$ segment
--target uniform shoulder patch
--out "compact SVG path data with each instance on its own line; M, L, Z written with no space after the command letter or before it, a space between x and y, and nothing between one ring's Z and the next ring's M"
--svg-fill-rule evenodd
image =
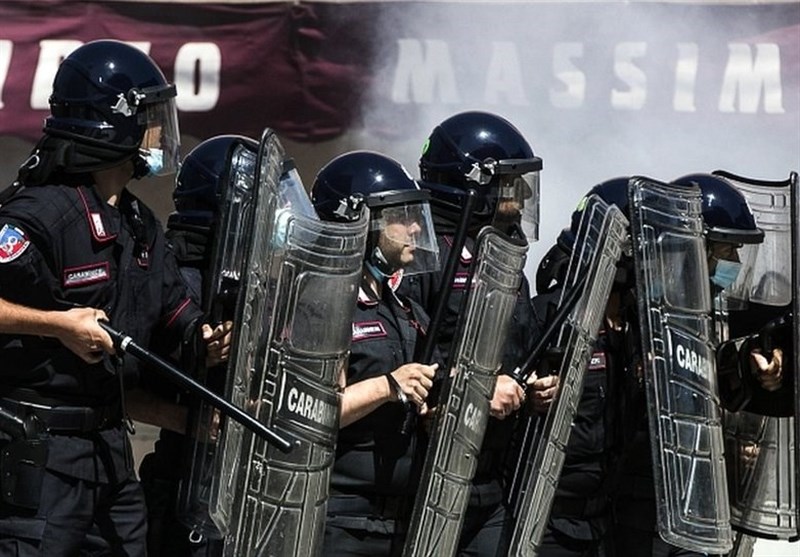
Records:
M30 240L22 229L14 225L6 223L0 230L0 263L7 263L13 261L22 255L30 244Z

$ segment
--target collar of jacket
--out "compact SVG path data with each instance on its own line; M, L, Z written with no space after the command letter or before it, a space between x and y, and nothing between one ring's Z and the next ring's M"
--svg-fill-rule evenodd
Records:
M103 200L95 188L91 186L79 186L75 188L82 204L86 220L94 241L102 245L115 240L119 233L119 220L112 218L111 213L112 207L104 200Z

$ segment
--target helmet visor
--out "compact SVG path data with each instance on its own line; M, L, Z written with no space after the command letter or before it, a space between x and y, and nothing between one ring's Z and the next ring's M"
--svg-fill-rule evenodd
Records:
M759 244L743 244L724 242L710 241L708 245L709 257L709 274L712 281L722 288L728 303L728 308L734 310L746 308L752 291L754 271L759 249Z
M538 170L521 174L511 174L501 175L499 181L497 205L495 211L494 226L502 230L507 230L514 224L520 225L529 243L537 241L539 232L539 194L540 188Z
M372 231L380 231L378 246L387 262L393 269L402 269L405 275L416 274L435 271L439 268L438 246L435 236L430 208L426 200L381 208L377 217L372 219L370 226Z
M174 98L169 98L153 103L145 104L139 113L140 123L146 127L140 148L142 157L147 161L153 175L161 176L175 173L178 167L180 144L180 133L178 123L177 110Z

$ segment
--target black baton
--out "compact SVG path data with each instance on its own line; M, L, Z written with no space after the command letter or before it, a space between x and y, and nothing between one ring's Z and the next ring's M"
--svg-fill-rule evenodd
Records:
M171 380L216 408L224 415L236 421L283 452L288 454L297 443L281 436L224 398L211 391L168 362L140 346L129 336L122 332L115 330L106 321L98 321L99 325L110 335L116 348L122 352L129 354L139 360L152 366Z
M426 364L430 364L436 344L436 338L444 317L445 311L452 289L452 285L462 251L466 241L471 218L477 198L477 190L470 188L466 193L466 198L462 210L461 218L454 236L452 248L439 285L438 297L430 318L430 322L419 353L421 354L417 361ZM406 415L400 431L404 435L410 434L412 430L418 414L418 408L411 402L406 402Z
M531 374L530 370L542 357L544 353L550 346L553 341L555 336L560 330L566 320L577 304L583 291L586 281L586 276L584 273L577 281L567 293L550 323L545 331L524 362L513 371L510 375L523 389L527 389L527 381Z

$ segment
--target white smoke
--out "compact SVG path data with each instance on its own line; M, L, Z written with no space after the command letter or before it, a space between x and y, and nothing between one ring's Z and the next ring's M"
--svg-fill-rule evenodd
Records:
M667 182L685 174L723 169L746 176L777 180L800 168L800 113L798 89L800 65L796 56L798 28L785 28L780 16L798 6L695 6L642 3L589 6L562 4L493 5L405 3L402 8L387 4L383 25L374 31L384 38L385 50L377 56L384 62L366 111L363 134L354 139L358 147L374 149L395 157L415 174L422 144L435 125L448 116L466 110L484 110L504 116L517 126L543 160L540 240L529 252L528 275L565 225L579 198L595 184L622 175L646 175Z

